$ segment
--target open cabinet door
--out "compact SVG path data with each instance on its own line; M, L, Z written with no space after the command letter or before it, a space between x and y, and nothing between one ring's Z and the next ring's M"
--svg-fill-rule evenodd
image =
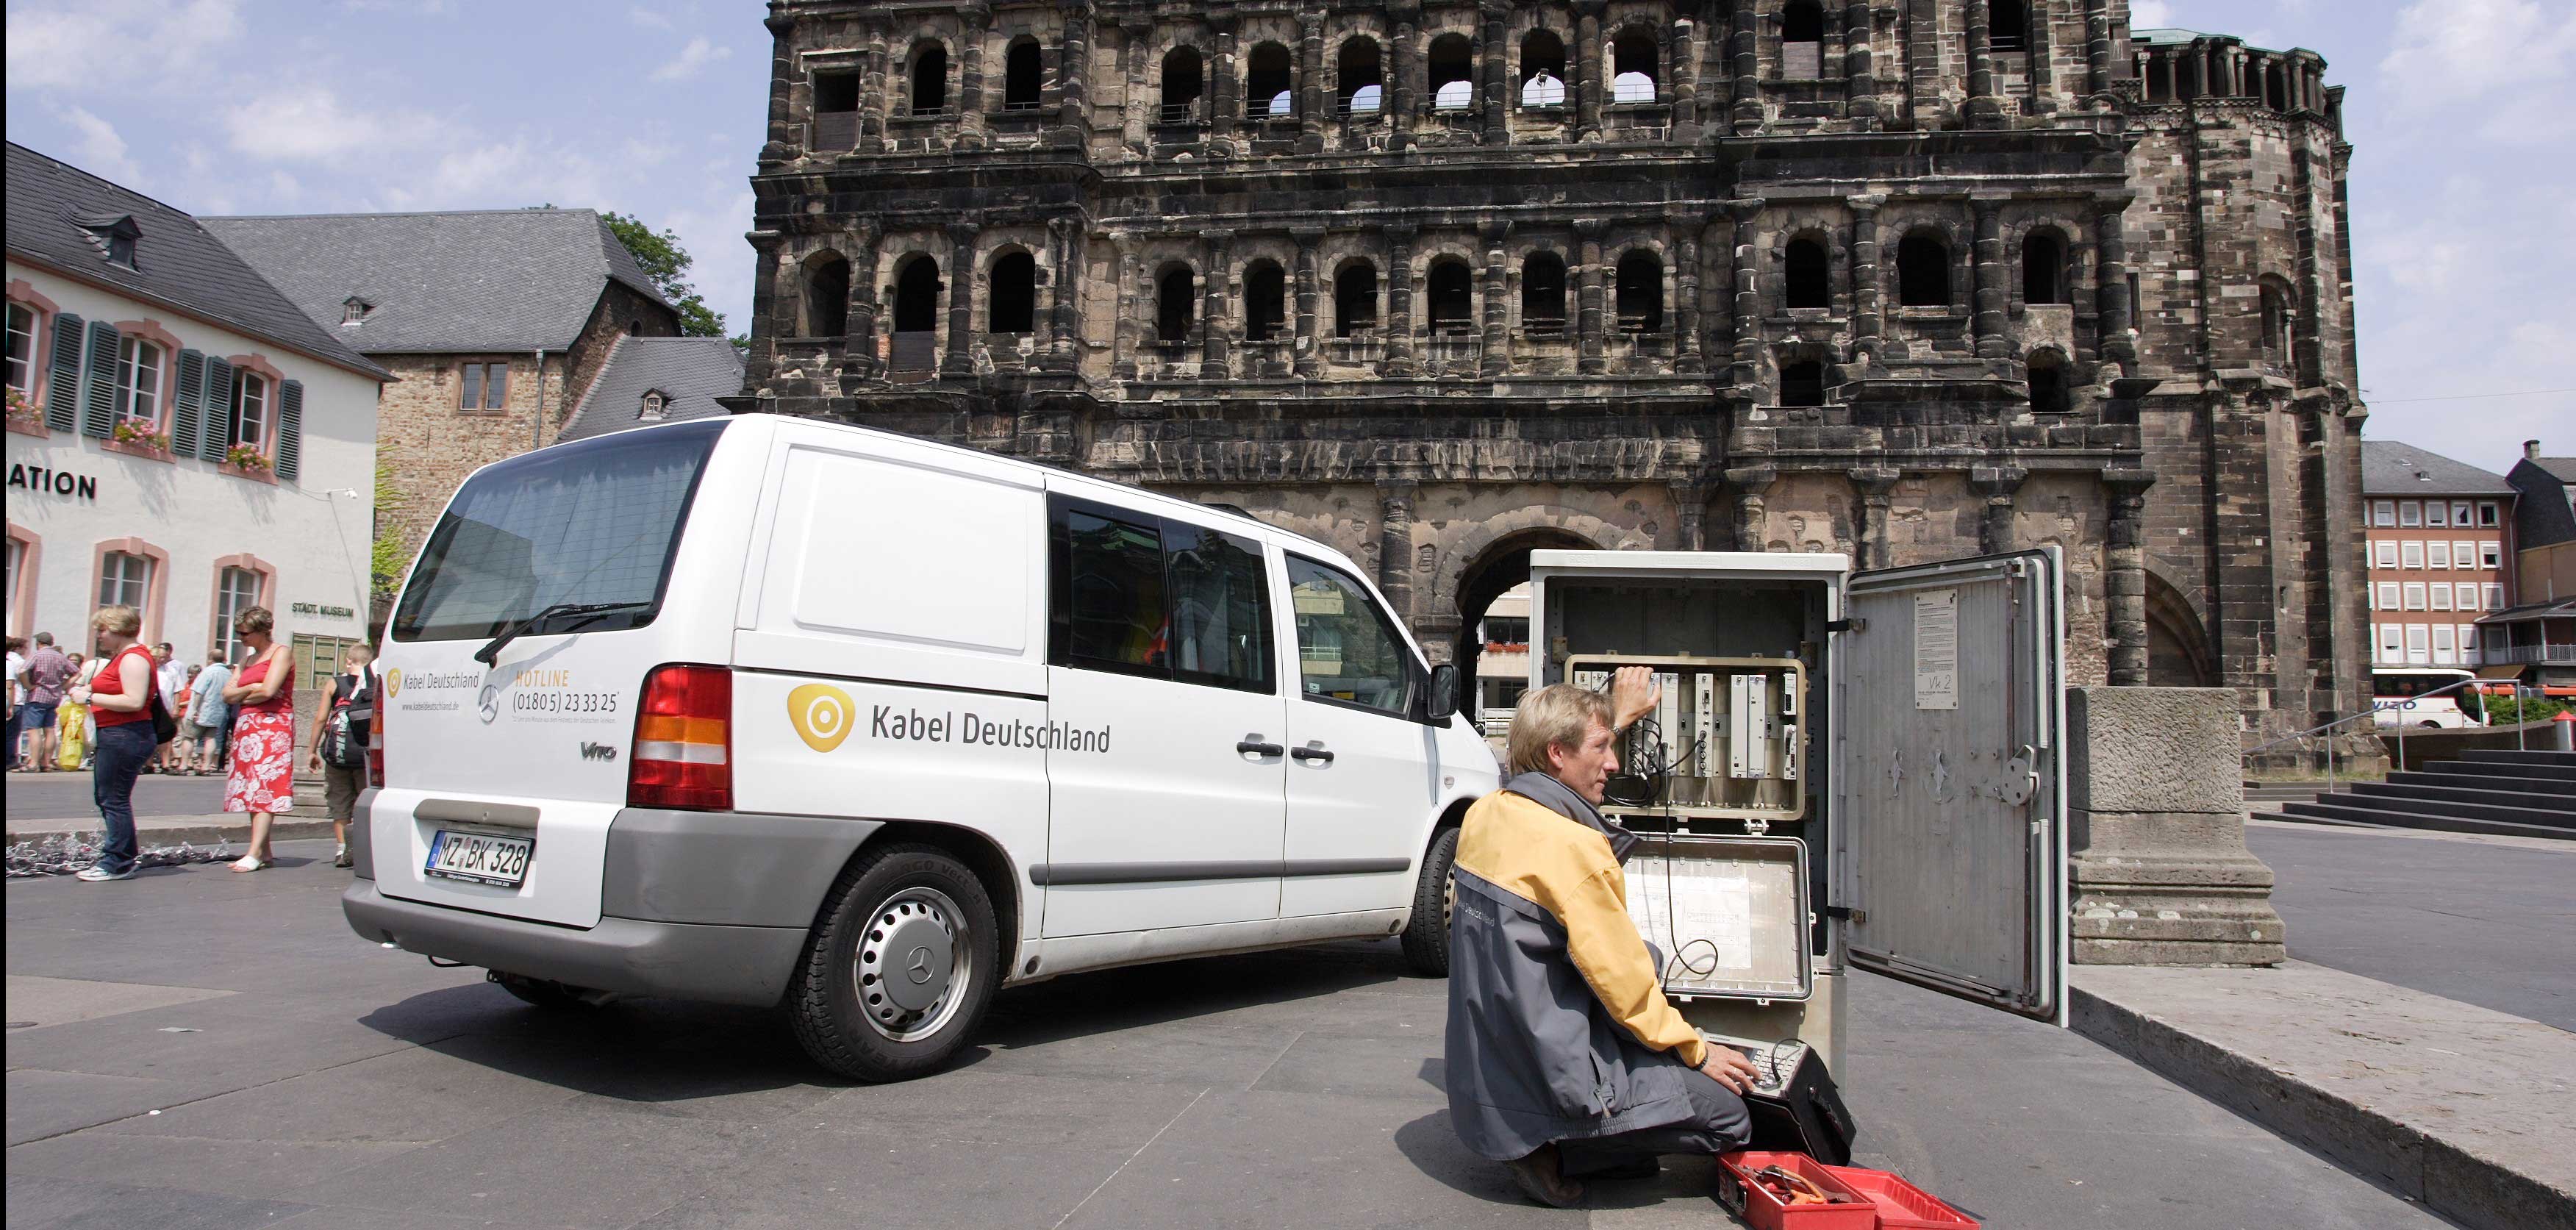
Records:
M2065 938L2061 557L2053 548L1857 574L1848 588L1847 629L1836 634L1836 892L1849 914L1846 951L1852 965L2026 1016L2063 1023Z

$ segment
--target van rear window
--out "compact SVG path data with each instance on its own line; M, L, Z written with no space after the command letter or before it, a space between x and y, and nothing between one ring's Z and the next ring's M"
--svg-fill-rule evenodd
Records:
M643 627L654 620L703 466L728 419L619 433L497 464L476 474L458 491L431 535L392 620L392 637L404 642L491 638L513 623L555 607L577 606L587 613L570 616L585 630L610 631ZM599 604L632 604L631 609L598 611ZM548 620L526 629L544 635Z

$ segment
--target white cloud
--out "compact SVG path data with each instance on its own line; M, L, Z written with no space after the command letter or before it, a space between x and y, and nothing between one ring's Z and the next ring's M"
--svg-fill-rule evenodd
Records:
M2576 28L2562 6L2554 14L2536 0L2418 0L2399 12L2387 55L2379 66L2383 82L2393 90L2404 90L2411 102L2437 97L2454 105L2515 87L2539 84L2552 93L2567 94L2571 65L2576 65ZM2409 88L2434 81L2442 84L2439 92Z
M402 111L365 111L348 106L330 88L319 85L289 86L231 107L223 118L232 149L254 157L284 160L327 160L367 150L412 147L436 140L443 125L422 113Z
M704 35L692 38L677 57L655 69L650 77L657 81L676 81L694 77L711 63L728 58L731 54L731 48L715 46Z
M5 20L7 89L38 88L90 94L138 82L167 86L174 78L194 76L212 55L239 36L242 26L236 0L72 0L47 7L11 6Z
M668 29L672 27L672 19L665 14L639 6L630 10L630 19L637 25L659 29Z
M79 137L72 149L70 161L81 169L131 188L141 189L141 168L129 155L127 143L110 122L77 105L57 109L56 114L72 127Z
M2133 0L2130 6L2130 22L2132 29L2148 29L2169 28L2174 26L2174 18L2169 4L2164 0Z

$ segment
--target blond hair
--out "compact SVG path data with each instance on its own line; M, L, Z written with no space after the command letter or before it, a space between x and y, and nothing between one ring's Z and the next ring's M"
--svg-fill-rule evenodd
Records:
M1614 715L1608 697L1601 692L1561 682L1524 695L1506 733L1506 760L1511 774L1553 771L1547 750L1553 746L1580 747L1594 723L1610 729Z
M139 612L134 607L122 605L110 605L97 608L90 620L93 629L100 632L126 636L138 636L141 625Z
M254 605L240 609L235 618L235 632L242 635L268 633L274 628L274 618L272 612L263 606Z

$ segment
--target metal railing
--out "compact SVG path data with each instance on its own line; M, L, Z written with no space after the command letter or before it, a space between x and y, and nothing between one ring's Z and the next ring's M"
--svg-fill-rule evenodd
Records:
M2355 721L2375 718L2384 711L2413 709L2418 701L2443 695L2463 688L2480 689L2486 681L2470 678L2388 704L2373 703L2369 708L2305 730L2271 740L2240 752L2240 758L2249 757L2273 747L2311 737ZM2335 788L2335 754L2332 739L2325 743L2326 793L2333 793ZM2401 718L2394 726L2398 747L2395 763L2402 769L2407 763L2404 750L2407 727ZM2482 698L2479 704L2479 725L2487 725Z

